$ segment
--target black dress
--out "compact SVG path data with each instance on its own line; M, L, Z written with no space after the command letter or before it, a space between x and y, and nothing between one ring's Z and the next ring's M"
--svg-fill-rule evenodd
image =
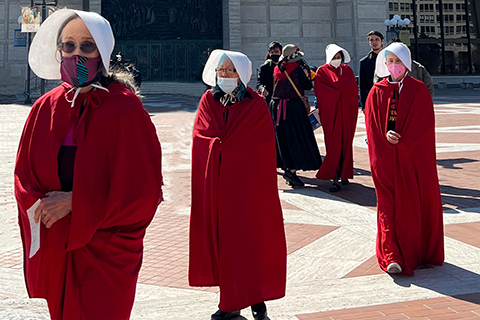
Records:
M270 109L275 128L277 145L277 168L285 169L310 170L318 170L322 162L316 140L304 104L295 91L287 78L275 79L275 87L270 105ZM311 90L313 86L311 81L305 74L301 66L297 65L295 69L289 73L290 77L303 96L305 90ZM286 108L283 107L285 102Z

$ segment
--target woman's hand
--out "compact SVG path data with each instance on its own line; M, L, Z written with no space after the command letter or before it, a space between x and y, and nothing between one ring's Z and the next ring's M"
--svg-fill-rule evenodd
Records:
M269 93L266 88L263 88L261 94L262 92L262 96L264 97L268 96Z
M286 70L286 66L288 62L288 59L287 58L283 58L278 64L278 67L281 72L284 72Z
M401 137L401 135L396 132L392 130L389 130L386 135L387 141L394 145L399 143L399 141Z
M47 228L49 228L57 221L63 218L71 212L72 202L72 192L53 191L46 194L47 197L42 199L40 204L36 210L34 218L36 224L40 220L44 223Z

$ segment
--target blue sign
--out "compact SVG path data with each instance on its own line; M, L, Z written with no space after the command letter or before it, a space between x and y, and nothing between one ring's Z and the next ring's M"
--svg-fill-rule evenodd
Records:
M27 41L27 33L23 33L22 34L21 29L15 29L14 32L14 47L26 47Z

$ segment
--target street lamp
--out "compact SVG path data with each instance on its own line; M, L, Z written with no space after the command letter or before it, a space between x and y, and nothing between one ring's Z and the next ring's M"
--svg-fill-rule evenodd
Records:
M388 43L391 39L400 39L409 46L410 44L410 39L409 41L410 33L408 30L408 25L412 22L407 18L403 19L397 14L395 14L392 19L385 19L384 23L387 29L387 35L386 39Z

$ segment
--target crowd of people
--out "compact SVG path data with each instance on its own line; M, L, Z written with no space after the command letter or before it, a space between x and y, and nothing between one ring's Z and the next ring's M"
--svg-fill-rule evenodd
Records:
M220 286L219 310L211 315L211 320L229 320L239 316L242 308L250 307L255 320L268 320L265 302L285 296L287 259L284 225L277 183L277 168L291 187L304 187L297 171L315 170L317 179L332 181L331 192L337 192L353 178L353 141L360 104L364 112L371 170L377 196L378 229L376 250L379 265L386 273L411 275L421 263L441 265L444 259L442 208L436 166L433 102L428 77L418 80L411 76L427 76L420 65L412 60L408 46L394 41L383 49L384 36L376 30L366 35L372 50L360 62L360 84L356 81L347 50L333 43L325 47L326 64L312 69L304 60L305 54L294 44L269 43L266 60L259 69L256 91L248 87L252 74L252 63L244 53L220 49L212 51L204 67L202 79L210 88L201 97L193 128L189 267L188 276L190 286ZM96 13L63 9L52 14L41 26L30 48L29 63L35 74L46 79L62 79L63 83L36 101L26 122L20 143L15 166L15 188L24 253L25 280L30 297L46 298L52 319L128 319L133 305L138 274L141 266L145 231L162 199L161 147L153 125L139 98L138 83L131 72L123 72L110 59L114 46L113 32L108 21ZM309 118L312 109L304 93L313 89L324 135L326 154L322 160Z

